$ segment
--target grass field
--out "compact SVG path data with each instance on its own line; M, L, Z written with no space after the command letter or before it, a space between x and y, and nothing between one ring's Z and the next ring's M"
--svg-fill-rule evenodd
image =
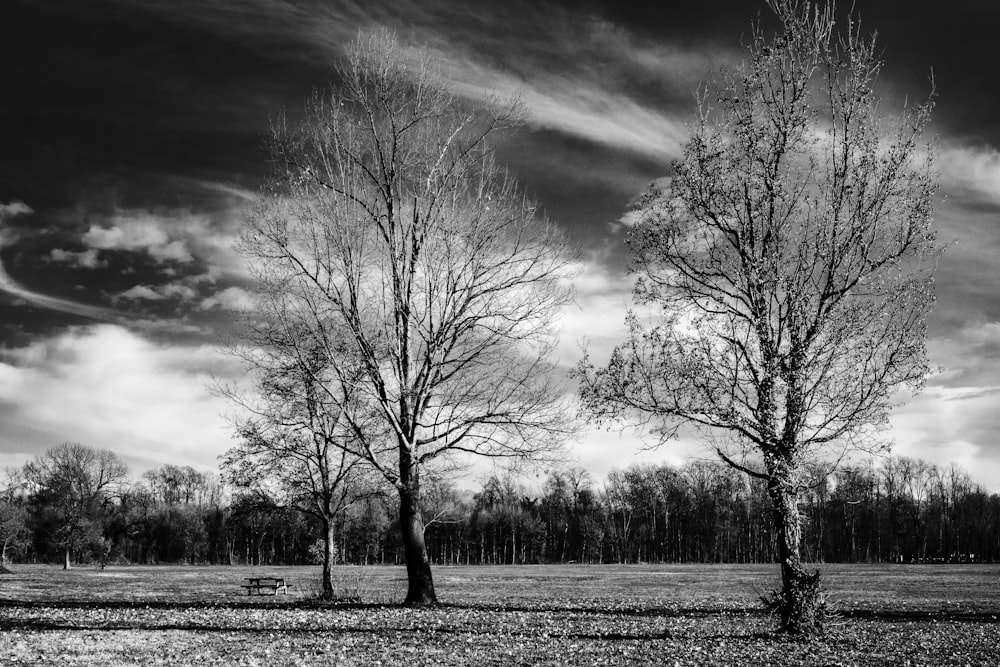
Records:
M434 571L440 606L432 609L410 609L396 606L405 591L405 572L397 567L345 567L338 569L338 593L361 602L317 604L317 568L263 567L83 567L65 572L55 567L23 565L0 578L0 664L151 665L372 665L528 665L533 664L718 665L1000 665L1000 566L848 565L822 566L835 615L822 638L799 640L773 634L774 620L761 611L756 597L777 584L775 566L702 565L439 567ZM288 596L246 597L240 587L244 576L282 575L292 584Z

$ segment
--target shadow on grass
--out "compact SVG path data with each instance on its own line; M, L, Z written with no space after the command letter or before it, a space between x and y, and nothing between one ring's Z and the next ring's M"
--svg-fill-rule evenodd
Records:
M87 599L31 600L0 599L0 611L8 608L78 610L106 610L149 609L182 611L222 609L239 610L309 610L356 611L388 609L441 610L500 613L528 613L665 618L678 617L695 618L717 616L729 617L763 615L767 613L763 608L722 606L689 606L604 607L573 605L536 605L493 603L441 603L424 607L387 602L370 603L316 599L286 598L282 596L250 596L241 600L211 601L200 602L157 599L133 600L101 600ZM994 610L976 610L964 611L938 610L860 609L838 610L836 615L845 618L884 620L951 620L998 621L1000 612L1000 608Z
M185 611L192 610L307 610L358 611L388 609L441 610L499 613L529 613L662 618L679 617L735 616L763 614L763 609L700 606L696 607L661 606L633 607L615 607L506 604L502 603L442 603L426 606L409 606L402 603L367 603L347 601L284 598L280 596L251 596L241 600L205 601L151 599L141 600L96 600L92 599L24 600L0 599L0 613L6 608L75 610L140 610L145 609Z
M687 632L673 632L668 630L625 632L565 632L553 631L550 625L545 633L522 629L504 631L495 626L486 627L471 625L398 626L394 624L349 625L329 628L319 627L302 628L290 627L279 624L245 627L226 625L178 622L146 623L139 621L125 621L97 623L38 618L28 619L4 618L0 614L0 632L117 632L128 631L161 632L178 631L204 633L235 634L273 638L277 635L307 636L322 633L341 635L362 635L384 638L449 636L472 636L502 639L516 638L520 639L592 641L603 642L631 642L689 638L695 636L702 640L731 640L774 639L775 633L735 629L730 632L707 634Z
M1000 610L986 611L969 611L899 610L875 610L856 609L836 611L836 616L847 619L874 620L885 622L939 621L1000 623Z
M499 605L483 604L441 604L442 608L454 608L502 613L565 613L587 615L660 618L707 618L711 617L728 618L767 616L772 613L762 607L675 607L610 608L602 609L596 607ZM835 615L840 618L892 622L927 621L985 622L1000 623L1000 608L991 610L974 610L970 611L934 610L864 609L838 610Z
M137 618L94 622L83 613L77 623L71 617L55 618L31 617L31 610L109 612L131 610L152 610L175 612L181 617L186 612L267 610L276 612L289 611L370 611L407 608L400 604L340 603L316 600L277 601L269 597L270 602L255 600L196 603L164 600L131 601L127 600L78 600L32 601L0 600L0 630L45 631L184 631L257 634L266 633L305 634L320 632L377 635L410 634L508 635L602 641L655 640L691 634L686 632L676 635L668 630L625 632L559 632L550 625L546 633L503 632L495 620L487 627L459 622L455 627L440 624L430 625L400 626L400 618L387 619L381 623L367 616L369 623L326 628L320 625L303 629L277 622L248 628L235 623L158 622ZM441 604L428 609L457 613L460 621L478 613L499 614L563 614L579 616L704 619L734 622L767 615L763 609L747 609L692 607L655 607L612 609L579 606L488 604ZM998 623L997 611L897 610L840 610L838 618L883 622L941 622ZM714 635L697 635L702 639L748 639L775 638L774 632L760 632L748 627ZM19 617L18 612L26 613L27 617Z

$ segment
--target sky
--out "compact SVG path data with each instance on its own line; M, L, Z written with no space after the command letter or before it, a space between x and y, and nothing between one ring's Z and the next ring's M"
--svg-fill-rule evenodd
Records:
M632 286L621 218L630 203L678 157L693 116L697 85L742 55L741 41L764 4L753 0L671 3L618 1L297 0L3 0L0 14L0 466L15 466L64 441L117 451L136 472L167 463L215 471L219 455L231 446L230 406L211 391L212 382L240 377L240 365L222 351L233 313L247 302L246 270L232 246L243 212L266 172L263 139L270 119L285 109L293 116L311 92L331 83L333 66L359 30L388 25L407 47L428 49L440 62L458 93L476 99L489 92L519 95L530 115L528 125L505 145L501 156L522 185L581 249L576 303L564 312L559 364L575 365L585 336L597 360L622 336ZM877 31L887 60L879 88L886 112L927 96L932 70L938 97L931 133L937 140L940 195L934 221L947 248L937 272L937 303L927 345L936 372L923 393L894 409L891 422L893 453L962 467L989 490L1000 493L1000 295L1000 94L994 68L1000 5L990 0L856 0L863 26ZM651 451L638 433L587 429L571 447L574 460L597 478L634 462L680 462L706 453L686 437Z

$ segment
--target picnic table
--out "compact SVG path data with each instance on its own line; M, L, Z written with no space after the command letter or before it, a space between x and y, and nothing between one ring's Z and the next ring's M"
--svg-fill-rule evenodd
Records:
M279 590L287 594L288 587L285 582L284 578L276 577L248 577L244 579L242 587L246 589L248 595L276 595Z

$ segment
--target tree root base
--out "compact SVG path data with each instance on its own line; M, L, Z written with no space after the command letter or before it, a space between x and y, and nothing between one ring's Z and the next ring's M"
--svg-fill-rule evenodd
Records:
M759 597L768 612L778 614L780 619L779 632L799 636L805 636L822 634L828 613L825 595L820 587L820 572L816 571L813 573L801 572L786 589L773 591Z

